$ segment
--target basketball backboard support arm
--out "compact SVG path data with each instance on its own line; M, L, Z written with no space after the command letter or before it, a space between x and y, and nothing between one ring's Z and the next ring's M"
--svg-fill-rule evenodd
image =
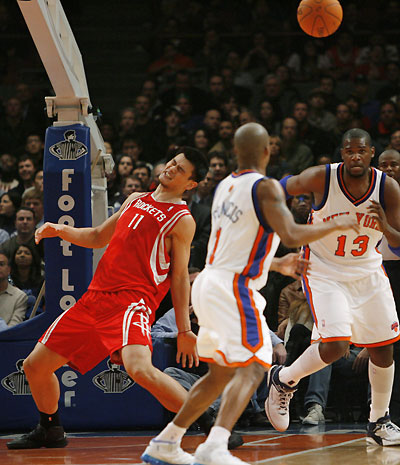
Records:
M107 194L105 173L110 173L114 165L111 155L106 153L103 139L100 132L90 111L91 105L81 54L61 4L59 0L16 0L19 6L54 90L55 96L45 98L48 117L58 117L55 126L80 123L90 128L92 175L92 219L94 227L107 219ZM94 252L94 270L104 250L97 248Z

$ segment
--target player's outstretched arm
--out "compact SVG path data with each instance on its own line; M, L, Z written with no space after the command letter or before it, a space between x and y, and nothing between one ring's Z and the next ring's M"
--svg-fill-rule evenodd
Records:
M172 243L171 248L171 293L178 331L177 344L177 362L181 361L183 367L187 366L192 367L193 365L198 366L199 362L196 344L196 336L191 330L189 315L189 303L190 287L188 269L190 254L190 247L195 231L195 223L193 219L190 215L185 215L178 221L171 234Z
M136 193L128 197L123 204L118 212L117 212L100 225L96 227L81 228L77 228L66 225L47 222L35 231L35 242L38 244L42 239L46 238L59 237L78 246L89 248L101 248L107 245L111 239L113 233L114 233L117 221L127 204L140 194Z
M347 215L339 216L333 220L316 225L300 225L295 222L291 213L287 207L282 187L276 180L270 179L265 179L258 184L257 189L257 195L263 216L269 225L280 237L283 243L288 247L292 248L307 244L323 237L336 230L344 230L353 229L358 232L359 226L355 218L351 218Z
M373 201L371 203L368 207L369 213L373 215L373 216L378 223L380 229L387 239L390 247L398 250L396 255L400 255L400 188L397 182L390 177L386 177L385 184L384 201L385 199L385 211L382 207L380 203Z

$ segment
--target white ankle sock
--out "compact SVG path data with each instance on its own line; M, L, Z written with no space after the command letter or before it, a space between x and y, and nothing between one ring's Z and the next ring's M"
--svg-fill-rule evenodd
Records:
M213 442L217 442L218 443L225 446L227 449L228 443L229 438L231 434L231 432L230 431L223 427L217 426L213 426L211 429L209 434L206 440L207 443Z
M301 356L297 359L288 367L283 367L279 373L279 380L291 387L294 387L303 378L327 366L327 364L321 359L319 351L319 344L315 343L306 349Z
M371 406L369 420L371 422L375 422L380 418L384 416L389 409L389 405L391 396L394 377L394 363L390 366L385 368L376 366L369 359L369 368L368 366L369 379L371 386Z
M160 433L155 439L159 441L178 442L180 442L182 438L186 431L186 428L179 427L174 424L173 422L170 422Z

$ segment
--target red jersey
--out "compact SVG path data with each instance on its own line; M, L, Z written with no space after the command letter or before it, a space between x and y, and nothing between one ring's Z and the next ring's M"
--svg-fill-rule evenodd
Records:
M170 268L170 256L166 250L165 239L182 216L191 214L186 203L176 203L160 202L154 199L153 193L145 193L128 203L119 217L114 234L98 266L92 281L89 286L89 290L93 290L113 292L123 290L136 290L148 298L152 308L156 309L169 288L170 284L169 272Z

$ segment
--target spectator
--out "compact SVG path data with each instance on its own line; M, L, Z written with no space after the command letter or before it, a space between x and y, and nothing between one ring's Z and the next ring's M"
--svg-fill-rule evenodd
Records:
M400 129L399 130L395 130L391 135L390 138L390 142L388 148L391 148L399 152L400 152Z
M34 187L26 189L22 197L22 205L31 209L34 211L36 226L37 229L44 224L44 214L43 197L43 193Z
M282 154L289 166L292 174L296 174L313 165L313 156L310 148L306 145L300 142L297 135L298 127L297 121L293 117L288 117L283 120L281 132L282 144Z
M222 119L226 120L230 120L235 128L236 129L239 125L239 111L240 107L237 99L234 95L227 93L229 94L225 94L221 105Z
M40 169L36 171L34 178L34 188L43 193L43 171L44 170Z
M308 122L312 125L326 132L333 130L336 124L336 119L334 115L330 112L326 110L325 94L319 89L318 88L311 90L308 101L309 106L308 117Z
M129 175L123 178L121 185L121 193L118 192L111 201L114 211L115 212L119 210L121 206L128 196L134 192L144 192L142 183L140 179L134 175Z
M130 135L134 135L136 128L136 115L135 111L133 107L127 107L122 110L120 114L120 118L118 126L118 136L120 142L125 136Z
M3 117L0 117L0 139L2 143L2 150L16 154L22 153L24 148L26 139L32 128L23 118L22 107L20 100L15 97L9 97L5 103L5 113Z
M352 128L353 116L350 108L346 103L341 103L337 105L335 114L336 118L336 124L331 134L334 141L335 148L341 144L342 137L346 131ZM331 150L326 150L326 152L331 152Z
M19 182L18 186L11 190L18 193L21 197L26 189L33 186L34 182L34 178L36 169L33 158L28 155L24 155L19 158L18 164L18 172Z
M219 127L219 139L215 145L210 149L210 153L213 152L220 152L229 160L234 160L233 146L233 142L234 130L232 122L229 120L222 120Z
M354 37L347 31L338 32L336 43L328 50L327 54L331 64L331 73L337 81L349 79L354 68L354 64L356 61L359 54L359 49L354 43Z
M319 82L319 90L324 94L325 104L325 108L332 113L335 113L337 106L340 102L335 92L336 83L333 77L329 75L321 75Z
M274 178L279 180L286 175L290 173L290 167L285 160L282 155L281 150L282 146L282 142L281 138L277 135L272 134L270 137L269 148L270 156L270 160L267 167L266 175Z
M149 98L143 95L138 95L135 100L134 108L136 117L135 120L135 132L141 140L141 144L143 148L142 159L146 161L152 161L152 156L151 152L152 148L152 138L154 133L155 127L154 122L151 117L150 110L150 102Z
M210 147L210 141L207 130L202 128L197 130L196 130L193 136L193 146L200 151L205 155L207 155Z
M242 69L250 71L255 78L259 76L264 75L268 72L268 58L269 54L266 47L266 38L264 32L258 31L253 34L252 39L252 44L253 46L248 52L243 59L241 65Z
M301 51L292 53L289 57L286 63L292 73L293 79L296 81L305 82L310 81L315 79L323 73L325 73L331 66L330 61L326 54L322 51L318 50L318 46L319 42L314 39L309 39L304 44L301 44Z
M18 246L28 244L35 252L39 257L43 257L42 248L36 245L34 240L35 222L34 211L27 207L20 207L16 213L16 221L15 219L16 233L11 238L0 245L0 253L3 253L11 260Z
M217 142L219 133L218 133L221 120L221 112L217 109L209 109L205 114L203 121L203 128L207 131L211 145L213 145Z
M20 206L21 202L21 199L17 192L10 192L3 193L0 197L0 228L5 231L10 235L16 231L15 226L16 212Z
M163 55L149 65L147 72L154 76L159 75L165 78L169 75L171 75L178 70L194 68L194 64L193 60L189 57L179 52L174 42L170 41L164 45Z
M176 107L179 108L181 116L181 126L188 134L196 130L202 126L203 116L199 114L193 114L193 108L190 99L186 95L182 94L183 95L179 96L176 102Z
M240 112L239 115L239 125L241 126L248 123L253 122L257 122L257 119L254 113L250 110L248 108L242 107Z
M41 262L34 250L28 245L19 245L15 251L10 261L11 271L10 275L14 285L25 292L29 296L33 296L37 298L43 283L43 277L41 271Z
M308 146L311 150L315 159L321 153L333 151L336 145L332 137L326 132L321 129L314 126L309 122L309 107L307 103L300 100L295 103L292 116L297 121L298 127L298 138L300 142Z
M223 43L221 41L219 32L215 28L211 28L205 31L203 44L200 50L195 57L195 62L197 67L205 68L209 74L216 72L224 61L228 53L228 47Z
M0 157L0 194L7 192L17 186L19 182L16 177L17 171L17 160L15 156L8 153L3 153Z
M25 317L28 297L23 291L12 285L7 281L11 270L8 257L4 254L0 252L0 328L3 329L14 326L23 321Z
M166 165L163 161L159 161L161 162L156 163L153 168L151 177L151 181L149 189L150 191L154 191L157 187L159 184L159 177L162 171L165 169Z
M267 130L269 134L278 134L280 127L280 121L276 117L272 103L268 100L263 100L260 104L258 109L257 116L257 121L264 126Z
M39 134L32 133L26 138L25 151L29 156L33 159L35 166L43 166L43 156L44 144L42 138Z
M204 179L199 182L194 195L193 200L198 203L207 205L211 208L213 197L213 193L216 186L216 181L215 181L213 172L209 169Z
M221 152L211 151L208 156L209 156L209 169L212 171L214 179L217 184L229 174L228 161L227 157Z
M354 82L354 87L351 95L355 96L359 102L359 110L362 116L365 127L366 120L370 122L369 129L374 126L378 122L380 106L379 102L375 99L371 98L370 93L370 85L369 81L366 76L360 74L355 77ZM345 103L349 103L348 101Z
M137 162L141 157L141 156L143 149L142 145L138 138L132 135L127 135L122 139L121 150L122 154L129 156L135 162Z
M384 47L378 44L373 45L369 52L368 60L364 63L356 66L352 73L353 78L358 74L365 75L370 81L374 80L381 81L386 78L385 73L386 58L385 53Z
M151 160L155 161L160 158L160 153L164 158L173 146L182 146L187 145L188 137L187 133L181 126L181 113L179 107L173 106L167 109L164 118L164 124L160 127L158 129L153 139Z
M149 188L151 180L151 174L152 168L149 164L142 162L139 161L136 165L132 173L135 176L141 181L144 192L147 192Z
M378 100L383 101L387 100L396 95L400 95L400 64L395 61L389 61L386 65L385 76L386 84L377 92L377 96Z
M393 132L400 129L400 122L398 119L396 112L396 105L391 101L385 101L381 103L379 119L377 125L372 128L371 132L371 136L383 147L389 146L390 141L390 137Z
M234 70L229 66L226 65L222 67L220 72L223 78L225 90L224 94L221 99L221 103L220 107L225 100L227 95L233 96L239 104L244 105L249 105L251 100L252 92L252 88L246 87L243 85L239 85L235 83L236 75L240 75L240 71Z
M123 179L132 174L135 165L132 159L129 155L122 155L117 162L116 171L116 175L114 183L115 183L115 187L116 191L119 191L121 187Z
M208 108L220 108L225 92L225 85L223 76L220 74L212 74L208 81L208 86L207 93L206 97L208 101L207 104Z
M154 121L161 113L162 111L162 103L158 95L158 89L157 80L150 78L146 78L142 85L141 91L141 95L146 96L149 100L150 109L149 110L149 114Z

